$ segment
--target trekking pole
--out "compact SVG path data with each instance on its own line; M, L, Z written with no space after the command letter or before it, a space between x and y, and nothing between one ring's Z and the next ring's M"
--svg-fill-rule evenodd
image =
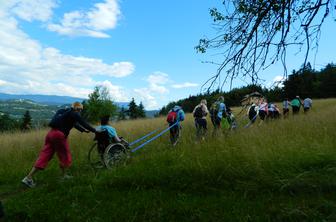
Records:
M159 130L160 129L157 129L153 131L138 139L130 143L129 146L131 146L143 140L153 134Z
M131 152L135 152L136 151L144 146L157 138L166 132L179 123L178 120L177 122L170 126L164 130L162 131L158 134L145 142L137 147L131 150Z

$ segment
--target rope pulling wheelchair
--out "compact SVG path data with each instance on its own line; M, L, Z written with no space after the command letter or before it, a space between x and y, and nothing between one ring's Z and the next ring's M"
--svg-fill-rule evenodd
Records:
M139 143L159 131L159 128L134 141L129 144L124 138L120 137L121 142L110 141L108 137L107 131L96 132L94 140L95 142L89 150L88 155L88 160L92 168L96 169L103 168L107 168L109 169L122 164L130 157L130 153L133 153L164 134L165 133L178 124L178 121L167 128L166 128L151 138L142 143L135 148L131 149L134 145Z

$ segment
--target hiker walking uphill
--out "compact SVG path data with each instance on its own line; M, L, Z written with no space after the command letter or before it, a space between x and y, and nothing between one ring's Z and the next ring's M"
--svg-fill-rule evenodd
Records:
M224 103L224 97L222 96L220 96L216 102L212 104L210 111L211 119L213 125L215 130L219 129L221 125L221 122L223 117L226 117L226 107Z
M306 113L311 109L312 105L312 99L308 98L305 98L303 102L304 112L305 113Z
M257 118L259 111L259 106L255 103L253 102L249 108L247 112L247 115L249 119L251 124L253 124Z
M180 135L181 126L180 122L184 121L185 117L185 114L181 107L177 105L175 105L169 112L167 116L167 121L169 125L170 129L170 140L173 146L175 146L177 142Z
M302 104L301 100L299 96L296 96L291 102L293 116L294 114L298 114L300 110L300 108L302 105Z
M260 125L265 119L268 115L268 104L266 99L264 97L259 105L259 116L262 121L261 120Z
M275 119L279 118L280 114L280 112L276 104L272 103L269 103L268 106L268 117L271 119Z
M233 113L232 114L232 110L228 107L227 110L227 121L229 124L229 129L232 130L236 129L237 128L237 124L236 119Z
M72 177L66 174L66 169L72 164L72 159L67 138L69 134L71 129L74 127L81 132L96 132L96 130L87 123L81 118L80 113L83 109L82 103L77 102L73 103L71 108L58 110L54 116L49 124L51 129L46 136L44 146L39 155L39 156L30 172L21 182L31 188L35 186L35 184L33 180L33 176L37 171L45 169L48 163L52 158L55 152L57 155L59 160L60 166L64 179Z
M207 105L207 101L204 99L202 100L201 100L200 104L195 107L193 111L193 116L195 120L196 133L197 139L204 139L204 137L207 131L207 122L206 117L208 113Z
M289 98L285 98L285 100L283 102L283 116L284 118L288 116L289 110L289 106L291 106L291 104L289 100L287 99Z

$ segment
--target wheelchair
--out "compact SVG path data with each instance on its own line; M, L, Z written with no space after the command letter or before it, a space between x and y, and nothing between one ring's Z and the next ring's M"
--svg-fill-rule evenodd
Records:
M129 157L129 146L127 141L120 136L121 142L110 141L108 134L106 130L100 132L96 132L94 139L95 142L90 149L88 155L88 159L91 166L95 169L101 168L105 168L110 169L119 165L122 165Z

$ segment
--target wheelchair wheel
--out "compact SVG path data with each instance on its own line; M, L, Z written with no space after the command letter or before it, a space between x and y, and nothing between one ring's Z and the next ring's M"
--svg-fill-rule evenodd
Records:
M107 168L111 168L122 164L126 161L127 157L127 151L124 145L120 143L115 143L117 144L110 144L106 149L103 157L105 165Z
M88 153L88 160L92 168L97 169L104 168L105 166L105 164L103 160L103 154L100 154L98 151L98 143L94 143L90 149Z

